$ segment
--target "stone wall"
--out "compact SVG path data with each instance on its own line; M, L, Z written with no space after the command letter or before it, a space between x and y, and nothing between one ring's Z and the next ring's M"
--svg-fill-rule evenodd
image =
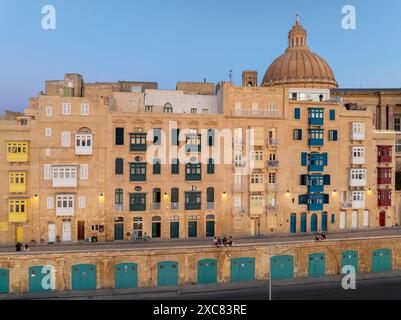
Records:
M218 270L217 278L219 283L230 282L230 265L231 259L243 257L255 258L255 280L267 279L269 274L269 256L289 255L294 257L294 277L308 277L308 263L310 254L319 253L324 253L326 258L326 275L335 275L341 273L342 261L342 253L351 250L358 251L359 257L359 272L371 272L372 260L372 252L379 249L392 249L392 267L393 271L401 269L401 253L398 249L401 243L401 237L373 238L365 240L343 240L319 242L308 241L293 243L286 243L272 244L270 248L265 244L246 245L230 248L216 248L206 247L161 249L149 250L143 249L137 250L127 249L112 251L95 250L90 252L25 253L16 254L0 254L0 269L10 269L10 293L28 292L29 288L29 267L49 265L54 267L56 290L63 291L71 289L71 266L78 264L95 264L97 268L97 289L114 288L114 270L115 264L124 263L138 263L138 287L157 287L157 266L160 261L178 261L178 285L193 284L197 283L197 261L205 259L216 259Z

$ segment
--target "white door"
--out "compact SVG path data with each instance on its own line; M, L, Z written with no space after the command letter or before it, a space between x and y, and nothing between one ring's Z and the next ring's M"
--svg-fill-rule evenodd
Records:
M63 222L62 227L62 240L63 242L67 242L71 241L71 222Z
M363 226L364 228L368 228L370 224L369 221L369 212L367 209L365 212L364 210L363 222Z
M340 212L340 229L343 230L346 228L346 213L344 212Z
M352 229L357 229L358 227L358 213L357 211L353 211L352 214Z
M56 241L56 225L53 223L49 223L48 226L48 243L55 243Z

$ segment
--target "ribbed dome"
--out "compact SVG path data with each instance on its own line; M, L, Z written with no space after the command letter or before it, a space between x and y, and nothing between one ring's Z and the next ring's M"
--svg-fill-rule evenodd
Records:
M338 88L333 71L325 60L318 55L310 51L306 44L307 38L306 32L299 22L298 16L297 21L289 34L289 46L285 53L274 61L267 70L261 85L266 87L279 86L299 88L308 88L312 87L319 88Z

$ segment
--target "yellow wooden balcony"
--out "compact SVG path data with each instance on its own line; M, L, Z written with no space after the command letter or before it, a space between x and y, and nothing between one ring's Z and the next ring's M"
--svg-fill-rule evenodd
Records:
M265 184L263 183L251 183L250 186L250 192L264 192L265 190Z
M23 223L27 221L27 213L9 213L8 220L11 223Z
M250 214L264 214L265 212L265 208L264 199L263 201L261 197L259 197L255 199L251 197L250 200Z
M26 199L9 199L8 202L9 213L8 216L8 221L12 223L17 223L26 222L27 220L27 215L28 209L27 204L28 200Z
M25 193L26 191L26 172L10 172L9 175L9 192L12 193Z
M28 142L8 142L7 145L7 161L10 162L28 162Z

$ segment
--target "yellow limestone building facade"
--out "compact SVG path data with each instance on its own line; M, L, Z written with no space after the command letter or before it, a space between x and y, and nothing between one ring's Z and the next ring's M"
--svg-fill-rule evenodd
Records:
M153 238L202 238L223 235L243 236L282 233L305 233L389 227L398 223L393 196L395 177L395 146L396 134L392 131L375 131L372 111L346 107L339 99L330 98L330 90L336 90L337 84L332 70L325 60L309 50L305 31L298 19L289 34L288 50L271 64L259 87L257 71L244 71L241 87L225 81L218 84L178 82L176 90L159 90L157 83L124 81L116 83L85 83L80 74L66 74L63 80L46 82L44 91L30 100L29 106L23 114L7 113L0 121L0 168L3 181L0 187L0 245L9 245L19 242L46 243L95 240L100 241L140 240L147 235Z

